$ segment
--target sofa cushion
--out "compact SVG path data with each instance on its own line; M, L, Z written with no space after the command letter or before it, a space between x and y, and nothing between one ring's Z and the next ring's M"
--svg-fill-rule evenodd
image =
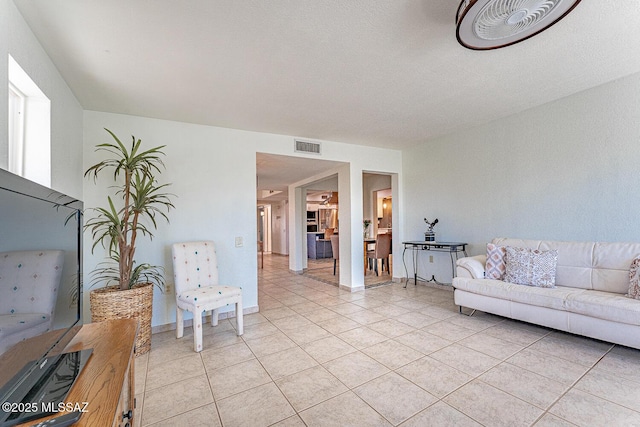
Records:
M605 320L633 325L640 325L640 301L624 297L623 295L606 292L558 286L554 288L543 288L518 285L502 281L483 279L455 278L455 288L472 293L504 300L580 314Z
M545 288L519 285L503 281L483 279L455 278L455 288L490 297L560 310L565 310L564 301L569 295L583 292L579 289L565 287Z
M565 309L571 312L606 320L634 325L640 325L640 301L627 298L623 295L607 292L591 290L585 290L581 292L568 295L565 301Z
M485 276L487 279L503 280L506 269L506 247L496 245L492 243L488 243L486 247L486 253Z
M493 238L492 243L501 246L523 247L544 250L558 250L558 256L556 274L556 285L626 294L629 287L629 267L633 259L640 256L640 243L614 242L571 242L530 240L506 238Z
M506 270L504 280L511 283L523 285L550 288L555 287L555 277L558 252L556 250L546 251L541 251L536 249L522 248L516 248L507 246L506 249Z
M629 289L626 295L627 297L636 299L640 299L640 258L635 258L632 262L630 267L629 276Z

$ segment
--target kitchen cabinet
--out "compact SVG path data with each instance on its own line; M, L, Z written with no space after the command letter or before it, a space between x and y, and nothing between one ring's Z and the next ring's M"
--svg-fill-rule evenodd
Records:
M324 239L324 233L307 233L307 244L308 258L314 259L333 258L331 243L330 239Z
M338 227L338 209L334 208L320 208L318 211L319 218L318 219L319 227L319 231L323 231L330 228L337 229Z

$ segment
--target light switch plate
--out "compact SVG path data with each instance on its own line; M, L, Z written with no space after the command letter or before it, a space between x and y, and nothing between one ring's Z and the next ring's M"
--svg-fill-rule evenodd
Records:
M239 237L235 237L235 247L242 247L243 245L243 239L240 235Z

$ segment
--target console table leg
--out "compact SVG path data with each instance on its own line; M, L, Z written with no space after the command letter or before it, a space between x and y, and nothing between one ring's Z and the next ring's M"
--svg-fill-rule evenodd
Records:
M403 250L402 257L404 267L405 271L406 280L404 288L406 288L409 281L408 274L407 265L406 267L405 253L407 249L407 246L405 245Z
M432 275L432 278L426 281L427 283L432 282L433 282L439 285L445 285L445 284L438 281L437 280L435 277L435 275Z
M417 262L418 254L417 250L413 250L413 260L414 278L414 286L417 286L417 276L418 278L417 269Z

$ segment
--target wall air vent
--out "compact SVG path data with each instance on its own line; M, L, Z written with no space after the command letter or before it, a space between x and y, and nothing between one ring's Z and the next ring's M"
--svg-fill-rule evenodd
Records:
M316 154L321 154L321 144L316 142L312 142L296 139L295 140L295 152L307 153Z

